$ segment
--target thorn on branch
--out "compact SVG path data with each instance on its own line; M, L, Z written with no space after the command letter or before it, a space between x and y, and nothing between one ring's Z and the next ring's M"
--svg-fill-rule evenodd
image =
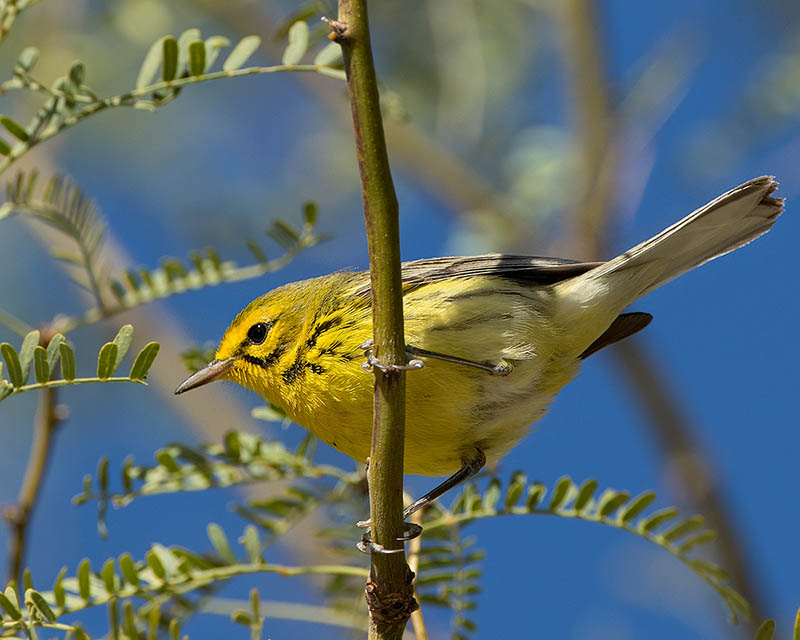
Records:
M3 509L2 514L4 518L10 526L17 527L24 521L24 516L21 509L15 505L6 505Z
M349 37L349 34L347 25L341 22L324 17L320 19L330 27L331 32L328 36L329 39L340 44Z

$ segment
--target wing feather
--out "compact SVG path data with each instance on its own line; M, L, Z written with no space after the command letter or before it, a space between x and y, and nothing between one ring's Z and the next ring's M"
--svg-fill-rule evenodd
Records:
M494 276L531 286L541 286L550 285L585 273L603 264L602 262L583 262L558 258L501 254L487 254L476 256L427 258L403 263L402 268L403 283L410 286L440 281L452 278L463 278L479 276ZM354 295L359 296L369 295L370 286L368 281L355 290Z

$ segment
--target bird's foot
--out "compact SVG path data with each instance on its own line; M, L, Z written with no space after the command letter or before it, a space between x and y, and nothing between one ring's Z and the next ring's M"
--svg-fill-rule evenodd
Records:
M371 539L371 520L357 521L356 526L365 529L361 539L356 545L359 550L363 553L369 554L374 553L391 554L403 552L403 548L397 549L388 549ZM402 542L406 542L412 540L417 537L422 533L423 529L420 525L414 523L404 522L403 535L395 540Z
M408 359L406 365L386 364L382 363L374 354L374 343L373 339L369 339L358 348L365 351L366 362L362 363L362 368L369 372L377 369L383 372L420 369L424 366L424 362L417 358L413 358L410 352L406 352Z

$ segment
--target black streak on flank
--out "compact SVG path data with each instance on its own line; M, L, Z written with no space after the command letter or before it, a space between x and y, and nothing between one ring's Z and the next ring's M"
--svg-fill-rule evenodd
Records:
M306 342L306 346L310 348L315 346L318 339L324 332L341 324L344 317L340 315L331 317L321 322L314 327L311 334Z
M302 356L298 356L292 364L292 365L283 371L281 375L286 384L292 384L303 377L307 368L313 373L319 375L324 374L326 370L323 366L315 363L310 363L303 359Z
M307 363L307 367L314 373L318 375L325 373L325 369L321 365L313 363Z
M305 373L305 369L308 364L301 356L298 356L292 364L292 365L283 371L281 375L286 384L291 384L302 377Z
M325 357L333 359L337 359L344 362L348 362L353 360L355 356L342 352L337 351L335 347L329 347L320 349L319 350L319 355ZM337 345L341 347L341 344Z

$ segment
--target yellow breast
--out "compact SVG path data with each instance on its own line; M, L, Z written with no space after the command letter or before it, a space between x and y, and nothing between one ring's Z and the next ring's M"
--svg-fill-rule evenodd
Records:
M577 373L578 355L563 345L562 333L548 321L552 292L548 287L528 288L484 276L430 283L405 292L406 342L420 348L480 362L511 364L512 370L508 376L496 376L470 366L426 358L424 368L407 373L407 404L405 472L437 476L454 472L472 449L480 447L490 463L497 461L527 433L530 424L541 417L555 393ZM291 419L304 426L328 444L362 462L368 457L371 444L373 376L362 368L365 353L359 347L373 335L369 305L344 305L319 318L309 314L296 340L260 390L272 402L284 408Z

